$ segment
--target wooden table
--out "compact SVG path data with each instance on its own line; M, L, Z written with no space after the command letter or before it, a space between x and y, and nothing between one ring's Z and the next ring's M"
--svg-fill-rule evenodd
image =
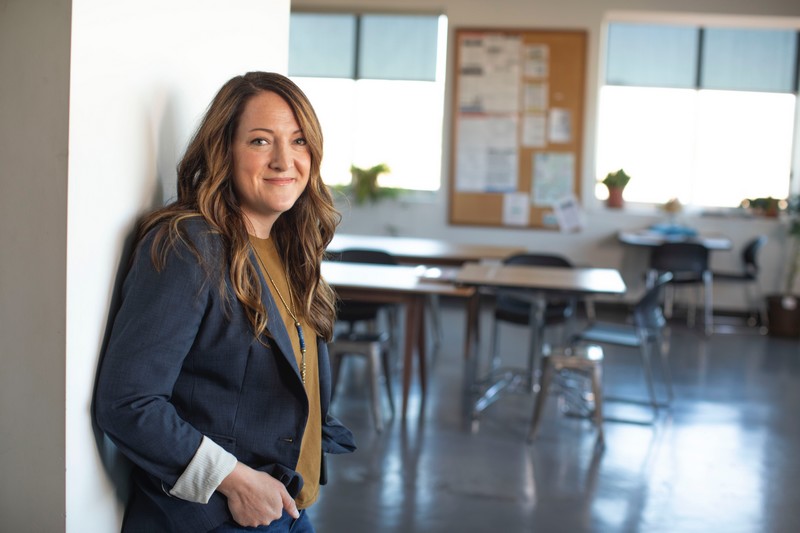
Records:
M419 267L323 261L322 266L322 275L335 290L340 298L381 303L405 304L405 330L404 339L402 416L405 420L411 381L411 376L415 350L417 354L422 400L424 404L426 393L426 364L424 318L425 300L432 295L457 297L467 299L467 316L465 326L465 335L468 343L474 336L471 326L477 322L477 293L473 287L461 287L448 283L427 280L422 278L426 268Z
M531 349L527 368L487 377L486 386L472 406L473 430L477 427L478 418L481 412L498 399L501 392L518 381L520 377L532 382L541 356L542 342L537 333L539 325L543 323L547 297L557 296L623 295L627 288L617 269L601 268L566 268L514 265L491 265L470 263L463 266L456 275L455 282L464 286L479 288L515 290L520 298L530 299L531 305ZM472 357L465 370L465 390L473 390L477 382L477 357ZM476 342L476 338L470 338L471 343Z
M498 262L513 254L526 252L526 248L518 246L504 246L454 243L436 239L381 236L374 236L343 234L336 234L326 250L333 253L352 248L361 249L372 249L384 251L394 256L402 264L422 264L444 266L460 266L465 263L486 260Z
M672 234L656 231L649 229L641 229L639 230L632 230L620 231L618 234L618 240L625 244L636 246L654 247L667 242L695 242L703 245L710 250L730 250L733 246L732 240L725 235L714 233L692 235Z

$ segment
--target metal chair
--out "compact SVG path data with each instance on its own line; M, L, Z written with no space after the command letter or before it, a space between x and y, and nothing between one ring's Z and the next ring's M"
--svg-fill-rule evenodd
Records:
M664 315L671 318L674 301L674 286L679 285L683 286L692 285L703 288L704 304L704 331L708 335L713 334L713 274L709 267L709 249L701 244L693 242L667 242L652 249L647 277L647 288L652 287L657 277L666 272L670 272L673 276L665 296ZM691 327L695 326L696 305L693 297L688 309L687 324Z
M504 323L529 328L531 321L531 305L530 301L516 297L513 291L505 290L499 290L496 294L492 331L490 343L491 351L490 373L498 370L500 365L499 338L500 323ZM575 299L569 298L548 299L545 310L543 323L539 324L539 329L537 338L541 339L545 326L562 325L574 316L576 305ZM572 268L573 266L568 260L560 256L548 254L533 254L528 253L513 255L504 260L503 264L512 265L545 266L561 268ZM528 358L529 373L526 377L529 388L533 389L535 384L534 373L535 346L530 342Z
M652 407L654 421L660 407L668 406L674 397L667 352L662 349L662 333L666 323L661 305L664 288L674 279L672 273L667 272L660 275L633 308L631 317L625 323L609 322L593 322L572 337L571 344L587 343L637 348L640 352L649 401L644 402ZM660 365L667 396L667 401L660 401L656 393L653 377L652 360L655 353L659 354ZM641 403L641 401L622 398L606 398L621 401Z
M767 236L761 235L749 240L742 250L741 255L742 270L737 272L723 271L713 271L714 282L729 283L738 283L744 286L748 312L747 322L748 326L760 326L765 329L768 323L765 299L760 293L758 282L759 266L757 260L759 251L767 241Z

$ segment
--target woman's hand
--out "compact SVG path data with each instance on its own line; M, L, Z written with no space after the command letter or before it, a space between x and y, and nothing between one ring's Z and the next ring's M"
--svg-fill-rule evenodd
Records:
M283 484L268 474L253 469L241 463L237 463L233 471L222 481L217 490L227 497L229 509L235 521L240 525L247 527L254 527L262 525L267 525L281 517L284 509L294 518L298 518L299 514L296 505Z

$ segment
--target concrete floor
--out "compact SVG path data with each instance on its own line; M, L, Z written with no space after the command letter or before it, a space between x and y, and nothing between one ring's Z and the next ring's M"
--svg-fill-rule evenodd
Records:
M677 321L669 327L669 350L676 397L670 409L662 411L655 425L605 422L606 444L601 450L595 446L596 431L588 420L565 415L555 392L550 398L536 442L525 442L534 400L530 394L509 394L483 412L478 432L471 432L463 401L463 310L454 302L443 302L444 336L441 348L431 361L427 401L420 406L419 388L415 381L407 420L387 418L387 428L380 434L374 431L368 407L364 365L355 357L344 365L333 411L355 432L359 448L355 454L329 457L329 482L310 514L319 533L502 532L662 532L791 533L800 531L800 341L747 333L705 336ZM645 391L636 351L606 349L605 393L644 396ZM505 364L523 364L527 336L507 326L504 330ZM606 412L611 416L647 418L649 411L608 402ZM395 379L395 399L399 407L399 379ZM481 354L485 357L488 334L484 333ZM488 315L482 315L482 332L487 332Z

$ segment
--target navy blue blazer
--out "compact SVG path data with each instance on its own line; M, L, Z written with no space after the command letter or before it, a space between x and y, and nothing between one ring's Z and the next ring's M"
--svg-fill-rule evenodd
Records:
M227 268L219 266L225 256L220 236L213 234L200 217L183 223L189 240L211 268L204 268L186 243L180 243L170 252L160 273L151 262L152 233L139 244L122 288L121 306L115 317L107 349L102 360L95 402L98 425L134 464L134 484L122 531L169 531L193 533L211 530L231 518L225 497L216 491L207 504L185 501L168 493L193 457L204 434L252 468L266 472L283 482L294 498L302 486L302 479L295 471L308 412L308 402L289 337L267 285L261 276L263 300L268 313L269 338L266 345L256 340L241 305L233 294ZM318 337L318 348L324 453L346 453L356 449L351 432L329 414L331 379L327 345ZM220 280L225 284L227 299L220 297Z

